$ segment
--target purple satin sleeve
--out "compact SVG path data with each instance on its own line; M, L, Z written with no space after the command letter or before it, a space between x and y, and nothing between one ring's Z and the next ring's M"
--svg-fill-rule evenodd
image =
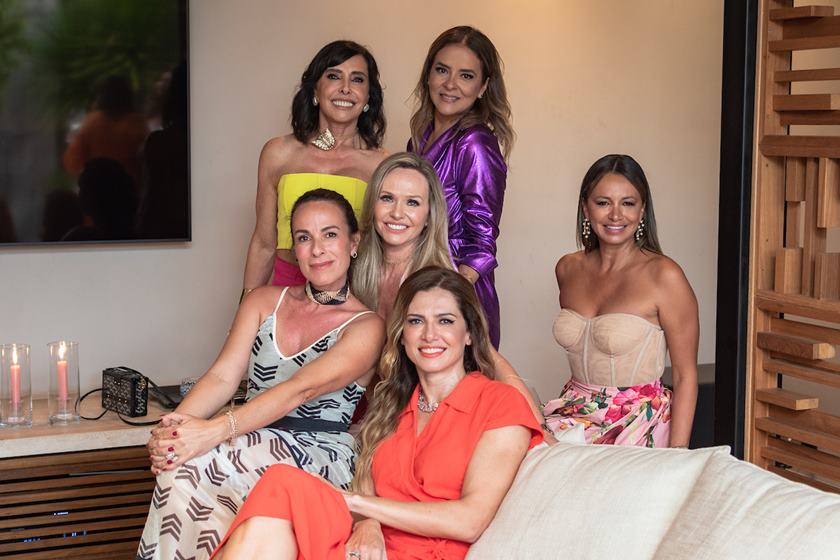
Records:
M456 256L457 264L464 264L474 269L482 276L497 268L496 253L496 240L499 234L499 224L501 219L506 183L507 168L499 149L498 141L490 131L482 127L472 129L459 139L454 160L456 177L459 185L461 203L460 216L449 221L462 222L462 244Z
M506 183L507 169L496 138L488 127L480 124L464 130L453 127L446 131L426 149L426 143L431 131L431 126L425 133L420 151L433 165L441 182L443 194L447 203L450 253L456 266L463 264L477 271L480 275L475 285L476 292L485 310L489 326L491 342L498 349L500 337L500 308L495 286L494 270L497 266L496 253L496 240L498 236ZM409 141L409 149L414 148Z

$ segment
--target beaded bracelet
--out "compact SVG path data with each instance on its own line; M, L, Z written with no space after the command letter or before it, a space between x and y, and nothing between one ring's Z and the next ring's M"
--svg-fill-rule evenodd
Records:
M228 420L229 426L229 430L230 434L228 440L228 444L232 445L234 439L238 436L237 426L237 422L236 418L234 414L230 409L226 413Z

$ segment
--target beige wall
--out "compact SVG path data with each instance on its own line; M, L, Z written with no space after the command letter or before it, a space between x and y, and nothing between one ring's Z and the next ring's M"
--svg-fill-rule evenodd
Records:
M246 244L252 228L256 165L260 147L268 137L287 132L290 97L304 65L322 44L335 38L351 38L369 45L381 65L389 124L387 147L393 151L404 147L410 110L408 98L429 42L448 26L467 22L486 31L503 55L519 141L513 154L499 249L500 268L497 274L503 314L502 350L546 399L557 393L568 375L566 359L551 337L551 321L558 308L552 267L559 256L574 249L575 201L581 176L597 157L610 152L631 153L644 165L652 185L664 249L683 266L700 299L701 328L700 362L714 361L714 335L722 14L722 2L626 1L410 1L311 2L202 0L191 2L193 243L185 244L61 248L0 249L0 340L32 343L35 391L46 385L46 342L63 337L80 341L83 390L97 386L102 367L129 364L163 383L202 373L216 354L236 307Z

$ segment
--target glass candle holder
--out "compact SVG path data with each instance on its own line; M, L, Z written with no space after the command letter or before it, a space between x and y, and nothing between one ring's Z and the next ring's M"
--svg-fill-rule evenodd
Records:
M32 409L30 363L30 346L26 344L8 344L0 346L0 427L29 427L32 423Z
M49 409L49 423L54 424L65 424L79 422L80 418L76 410L76 405L80 391L78 353L78 343L70 341L59 341L48 343L50 374Z

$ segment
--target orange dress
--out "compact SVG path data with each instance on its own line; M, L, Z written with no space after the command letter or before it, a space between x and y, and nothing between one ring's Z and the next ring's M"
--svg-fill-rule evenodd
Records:
M440 405L418 437L416 429L418 390L414 391L409 403L400 416L395 432L382 441L373 458L372 475L377 496L398 501L433 502L459 499L466 471L475 448L484 431L511 425L522 425L532 430L529 448L543 441L542 432L522 395L511 386L488 379L478 372L466 376ZM352 518L342 495L328 484L298 469L285 465L277 465L268 469L252 491L233 523L222 545L237 526L250 517L265 516L291 520L299 550L298 560L345 560L344 544L352 532ZM448 539L419 536L382 525L389 560L463 559L469 548L469 543Z

